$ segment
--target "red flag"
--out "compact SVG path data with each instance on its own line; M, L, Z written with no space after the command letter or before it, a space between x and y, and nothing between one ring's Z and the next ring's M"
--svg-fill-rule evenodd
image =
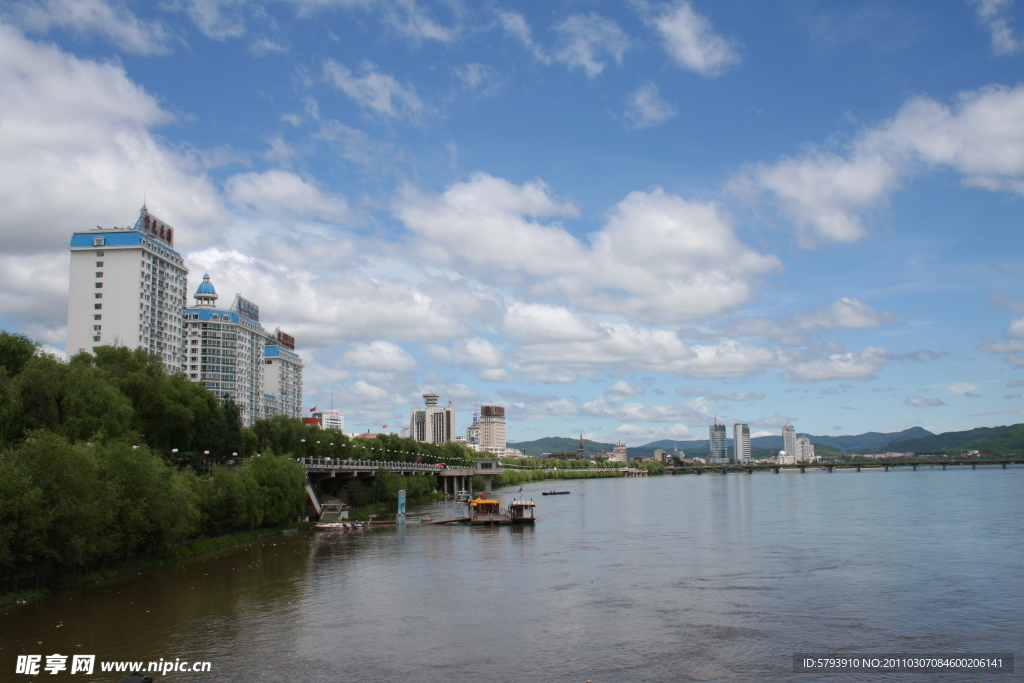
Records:
M315 407L314 407L310 409L310 412L316 412L317 408Z
M522 493L523 491L523 487L521 486L519 490L519 493Z
M382 426L382 429L386 429L388 425L387 426L386 424Z

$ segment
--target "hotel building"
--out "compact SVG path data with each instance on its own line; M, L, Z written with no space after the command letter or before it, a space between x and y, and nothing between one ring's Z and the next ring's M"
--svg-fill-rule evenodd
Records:
M720 463L728 462L728 456L727 439L725 425L717 423L709 426L709 452L707 460L707 464Z
M67 352L69 357L82 350L93 352L96 347L106 345L145 349L160 358L167 373L185 372L186 360L183 315L186 305L186 280L188 271L181 256L173 247L174 231L170 226L153 216L144 204L131 228L101 228L73 234L70 245L71 256L68 305Z
M734 462L738 464L745 464L750 463L752 459L751 454L750 432L748 424L734 423Z
M425 405L424 409L410 408L410 437L420 442L439 444L455 440L456 422L455 410L451 403L446 407L438 406L439 394L423 394Z

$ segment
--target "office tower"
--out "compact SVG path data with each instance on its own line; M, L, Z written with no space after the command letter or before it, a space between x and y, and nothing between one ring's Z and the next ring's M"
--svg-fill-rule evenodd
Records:
M423 395L425 405L424 409L411 408L410 413L410 432L413 439L422 442L439 444L454 440L456 428L455 410L450 401L448 406L444 407L437 406L439 394L428 393Z
M740 423L734 423L734 462L744 464L752 461L749 425Z
M715 423L709 427L709 448L708 463L717 462L721 462L728 459L726 430L724 424Z
M479 444L481 449L492 453L499 457L503 457L506 449L506 427L505 408L501 406L486 405L481 407Z
M804 462L815 462L817 459L815 455L815 451L814 446L808 437L804 436L797 439L797 461Z
M791 424L787 424L782 427L783 449L785 451L787 456L794 457L798 456L795 429Z
M313 417L316 418L323 429L334 429L341 432L344 432L344 416L337 411L333 410L313 412Z
M182 322L186 303L186 278L188 271L180 254L173 249L174 229L152 215L144 204L131 228L101 228L73 234L70 245L71 259L68 308L67 351L69 357L82 350L92 352L96 347L106 345L145 349L160 358L166 371L170 373L185 371L185 339Z

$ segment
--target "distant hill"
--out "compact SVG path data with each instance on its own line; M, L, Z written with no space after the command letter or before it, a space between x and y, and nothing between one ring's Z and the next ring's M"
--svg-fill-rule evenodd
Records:
M882 448L876 448L869 452L883 452L894 449L900 451L920 453L936 453L966 449L988 450L996 452L1024 450L1024 424L986 428L979 428L957 432L949 432L901 441Z
M919 427L891 433L870 432L858 435L819 436L798 432L799 436L808 436L823 455L840 451L859 453L874 453L892 451L924 453L935 453L965 449L986 450L996 452L1024 452L1024 423L1020 424L937 434ZM628 449L631 455L650 456L655 449L661 448L671 452L674 446L688 455L703 456L709 451L709 441L704 439L683 441L661 440ZM579 439L560 437L548 437L528 442L508 443L509 447L517 448L529 455L539 455L546 452L576 450ZM751 444L753 452L763 451L766 456L770 449L782 450L782 436L753 437ZM611 451L612 444L585 440L586 452ZM728 446L732 449L732 438Z
M577 451L579 442L579 438L555 437L545 437L534 441L514 442L507 443L508 448L516 448L526 455L533 456L559 451ZM603 451L611 451L613 444L596 442L584 439L585 452L589 454Z

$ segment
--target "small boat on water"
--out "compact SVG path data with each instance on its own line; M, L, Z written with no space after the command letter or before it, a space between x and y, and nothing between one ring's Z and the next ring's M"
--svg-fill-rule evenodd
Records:
M570 494L570 491L557 491L551 490L553 491L548 491L542 492L542 495L566 495Z
M477 525L486 525L505 524L509 523L509 518L505 515L501 513L500 502L494 499L486 498L481 494L477 498L467 501L470 509L469 520L470 524Z
M455 503L468 503L471 498L469 491L465 490L460 490L456 492Z
M532 500L526 501L521 498L518 500L514 500L509 504L508 511L508 516L512 524L535 524L535 519L534 514L535 504Z

